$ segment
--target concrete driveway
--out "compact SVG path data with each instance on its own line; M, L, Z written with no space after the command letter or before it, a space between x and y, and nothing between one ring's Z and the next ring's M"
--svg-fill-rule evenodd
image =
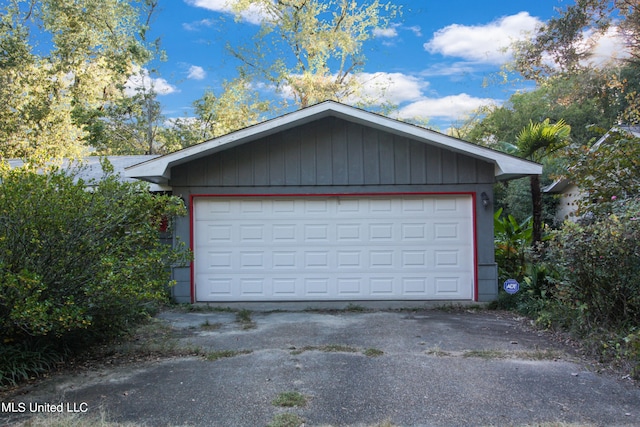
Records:
M141 422L149 426L250 426L285 425L285 414L294 414L308 426L377 425L417 426L514 426L562 423L573 425L620 426L640 426L640 389L629 380L596 372L573 354L573 349L551 339L549 335L528 329L525 322L509 314L459 309L447 311L425 309L413 311L331 312L253 312L247 322L238 322L235 312L163 312L159 317L175 328L179 345L203 348L209 358L174 358L49 379L6 400L26 406L26 412L0 414L0 426L28 415L30 402L43 402L96 412L103 411L112 420ZM283 407L273 404L278 395L289 392L306 400L304 406Z

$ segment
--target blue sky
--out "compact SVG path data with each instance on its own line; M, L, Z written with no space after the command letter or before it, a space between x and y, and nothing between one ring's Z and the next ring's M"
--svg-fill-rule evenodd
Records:
M385 30L376 31L375 37L364 45L367 62L364 69L367 77L389 81L388 96L399 108L397 115L404 118L419 116L429 118L429 124L443 130L479 106L492 103L501 104L516 90L526 90L532 87L531 82L513 82L503 85L496 74L510 58L508 44L557 14L556 8L563 8L574 1L564 0L498 0L481 2L468 0L400 0L393 3L401 6L403 13ZM239 22L234 21L226 0L172 0L162 2L152 25L153 35L161 37L162 47L167 53L167 61L150 64L155 70L151 76L168 118L192 115L191 105L208 87L218 93L222 80L233 78L237 65L225 49L226 44L247 40L257 29L258 16L249 16ZM610 44L603 43L601 49L606 52L612 49Z

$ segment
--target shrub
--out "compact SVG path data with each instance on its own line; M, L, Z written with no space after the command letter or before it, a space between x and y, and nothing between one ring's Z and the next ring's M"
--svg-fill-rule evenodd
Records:
M152 306L166 299L170 265L186 261L188 251L161 243L159 228L164 219L184 214L185 210L180 198L150 194L142 183L122 183L106 164L105 175L99 182L88 183L57 169L45 174L28 168L0 169L0 341L6 346L38 341L80 346L88 341L99 340L116 335L131 323L147 315Z
M501 282L509 278L520 280L525 276L527 267L526 254L532 240L532 218L530 217L519 223L511 214L502 216L502 209L500 209L494 214L495 250L495 257L499 270L499 279Z
M585 225L568 223L555 236L550 246L548 258L556 263L562 279L557 290L557 296L563 305L577 311L585 329L600 327L617 329L640 324L640 232L639 203L630 201L616 202L612 209L618 212Z

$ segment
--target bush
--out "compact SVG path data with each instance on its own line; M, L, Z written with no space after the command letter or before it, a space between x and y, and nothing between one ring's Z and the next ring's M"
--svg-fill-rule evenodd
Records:
M0 169L0 340L6 347L33 342L81 346L89 341L105 339L118 334L131 323L145 316L154 305L166 299L170 265L186 261L188 251L181 249L176 250L160 241L160 223L169 218L186 213L180 198L150 194L142 183L123 183L113 174L108 165L104 165L106 171L103 180L88 183L57 169L45 174L28 168ZM28 349L21 348L21 353L28 353Z
M529 250L532 239L532 218L530 217L519 223L512 214L502 216L502 209L499 209L494 215L494 228L495 236L494 240L495 248L495 258L498 265L499 280L502 282L507 279L511 278L521 281L526 273L527 264L526 259L527 251Z
M555 235L549 249L548 258L554 261L562 279L558 289L558 298L566 306L580 313L584 328L589 329L596 327L613 328L622 328L640 324L640 211L638 202L625 201L614 203L613 210L618 212L585 225L568 223Z
M566 223L563 228L555 233L546 254L547 262L554 265L558 273L551 299L547 299L537 314L538 322L545 326L558 325L569 329L583 338L583 344L590 353L599 357L602 362L612 364L626 370L635 378L640 378L640 333L638 329L640 322L640 203L636 200L611 201L607 206L600 206L602 212L612 212L606 217L592 217L589 223L581 224Z

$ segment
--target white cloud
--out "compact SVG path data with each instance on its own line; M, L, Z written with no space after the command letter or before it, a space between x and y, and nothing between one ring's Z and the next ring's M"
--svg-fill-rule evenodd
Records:
M374 28L373 33L374 37L381 38L394 38L398 36L398 32L394 26L390 26L392 27L382 28Z
M466 62L456 62L451 64L443 63L435 64L424 70L420 72L420 76L424 77L443 76L463 76L467 74L471 74L477 72L477 66L474 67L474 64Z
M398 104L409 101L413 101L421 98L423 89L427 88L429 83L417 77L400 73L392 73L379 72L375 73L360 73L357 77L363 88L363 98L374 99L382 99L391 103Z
M198 31L202 28L204 27L208 28L213 26L214 24L213 20L207 19L201 19L203 20L196 21L189 23L183 23L182 25L183 29L187 30L188 31Z
M400 109L398 116L404 119L419 117L436 118L454 120L459 119L474 110L482 106L494 104L498 104L498 101L488 98L477 98L463 93L457 95L447 96L440 98L424 98L410 104Z
M188 74L187 78L190 79L198 80L202 80L206 77L206 73L204 69L199 66L193 65L189 67Z
M433 54L437 53L447 56L459 57L471 61L495 64L501 64L507 62L510 58L509 46L516 40L521 39L534 30L542 23L539 19L531 16L525 11L518 14L504 17L485 25L469 26L454 24L438 30L430 41L424 44L424 49Z
M416 26L407 27L407 29L413 32L415 36L420 37L422 36L421 27L416 25Z
M587 42L583 44L591 47L592 56L586 61L596 65L602 65L612 60L628 58L630 55L627 44L624 39L623 35L619 32L617 27L610 27L604 34L590 35L584 35Z
M190 5L222 13L234 13L232 9L233 0L184 0ZM246 11L241 14L242 19L253 24L261 24L267 18L264 10L257 6L251 5Z
M125 85L125 94L128 96L134 96L140 88L152 89L159 95L167 95L173 93L178 92L178 89L163 78L154 78L150 77L149 70L143 68L131 75Z
M361 73L356 76L362 86L363 93L359 96L344 100L348 104L364 101L379 103L388 102L400 106L397 117L403 119L409 119L419 117L431 118L443 120L457 120L461 118L482 106L500 104L501 101L489 98L479 98L471 96L465 93L437 98L426 97L424 93L430 84L421 77L399 73L376 72L378 73ZM285 86L280 95L287 99L294 98L289 88Z

